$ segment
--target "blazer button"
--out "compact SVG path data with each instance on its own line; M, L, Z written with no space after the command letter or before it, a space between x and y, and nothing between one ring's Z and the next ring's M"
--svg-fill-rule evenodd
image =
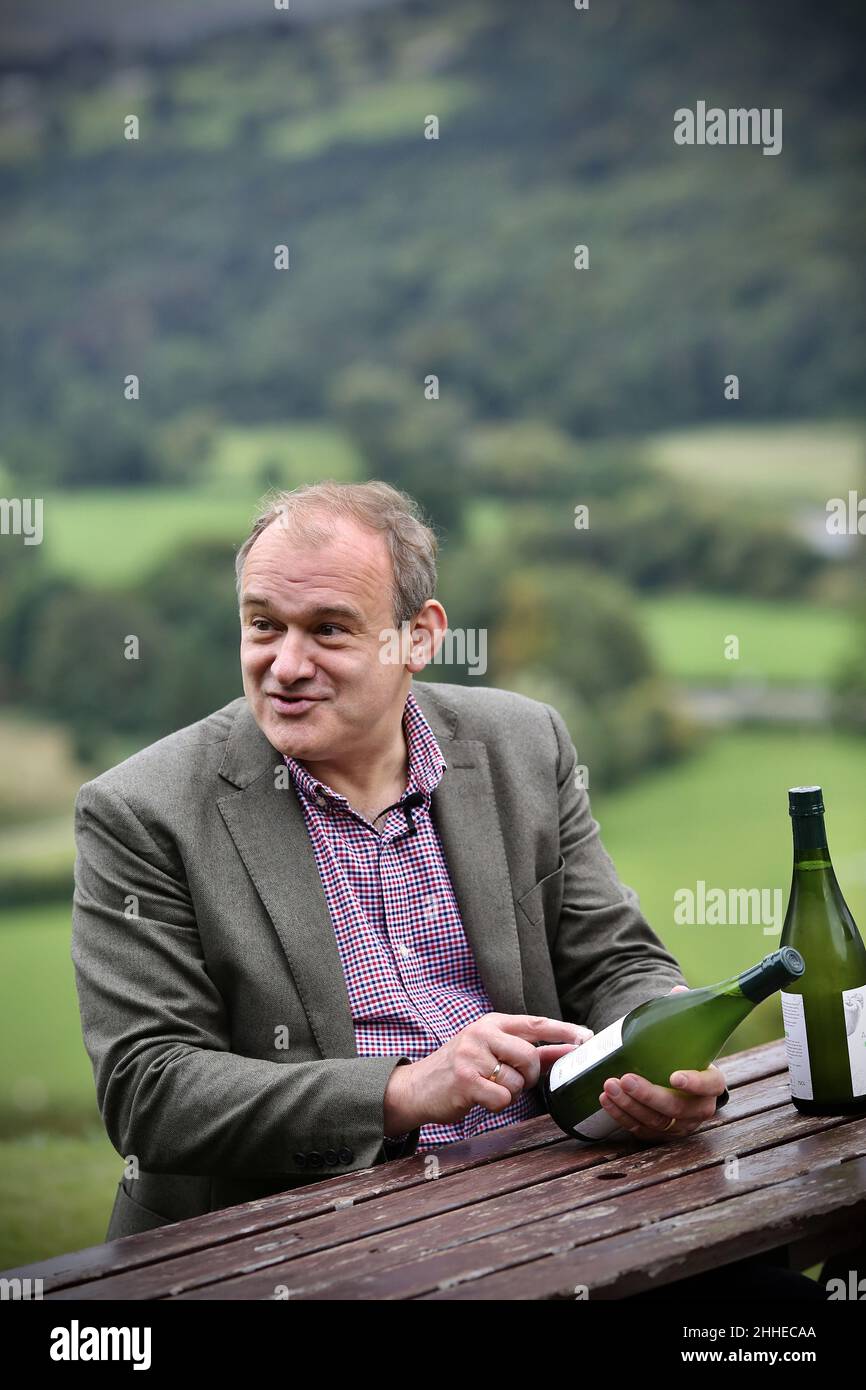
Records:
M335 1166L340 1162L336 1151L332 1149L327 1149L324 1154L324 1159L326 1166Z
M341 1164L350 1164L354 1159L354 1152L349 1148L343 1147L339 1150L338 1157L338 1162Z
M322 1155L317 1151L310 1151L307 1155L307 1160L310 1166L317 1168L323 1166L324 1162Z
M293 1161L297 1166L302 1168L306 1166L307 1160L307 1155L303 1152L298 1152L293 1155Z

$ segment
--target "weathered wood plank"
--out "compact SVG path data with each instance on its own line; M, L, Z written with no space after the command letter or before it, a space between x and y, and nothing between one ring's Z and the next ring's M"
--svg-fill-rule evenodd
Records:
M335 1209L344 1204L356 1205L427 1182L422 1153L313 1183L307 1187L287 1191L124 1238L56 1256L3 1272L7 1276L42 1278L46 1293L70 1284L144 1266L194 1249L204 1250L250 1233L262 1233ZM561 1144L566 1138L546 1114L436 1150L441 1173L458 1173L511 1156Z
M753 1048L743 1050L718 1059L716 1064L723 1071L729 1089L781 1072L787 1073L787 1066L784 1039L778 1039Z
M481 1266L460 1282L422 1296L427 1300L480 1300L574 1299L576 1285L589 1285L589 1299L622 1297L702 1272L794 1240L800 1240L866 1223L866 1158L858 1157L697 1210L689 1211L646 1228L599 1242L591 1248L575 1246L525 1264L487 1274Z
M501 1160L498 1165L432 1180L415 1188L347 1209L318 1216L277 1231L245 1237L230 1244L178 1256L169 1261L69 1288L69 1297L148 1298L171 1296L218 1280L290 1263L292 1287L300 1287L310 1257L320 1252L321 1258L310 1270L310 1278L338 1277L345 1262L356 1263L387 1258L391 1243L402 1252L426 1246L459 1243L502 1228L514 1227L550 1214L552 1210L570 1211L577 1204L606 1203L617 1192L646 1188L665 1179L717 1164L732 1154L745 1154L841 1124L839 1117L805 1117L786 1106L755 1114L678 1142L659 1145L622 1144L606 1159L595 1157L581 1145L566 1142L551 1149ZM586 1179L562 1188L562 1178Z
M428 1183L424 1155L418 1155L331 1179L137 1235L62 1255L4 1272L9 1277L42 1278L46 1295L58 1290L145 1267L189 1252L209 1250L333 1211L344 1202L356 1206ZM547 1116L543 1116L435 1150L440 1178L492 1164L499 1166L503 1159L538 1151L558 1149L569 1142ZM707 1128L779 1102L788 1078L772 1075L784 1062L783 1044L773 1042L732 1055L721 1062L731 1093L731 1101ZM593 1146L584 1162L594 1164L622 1151L619 1145ZM579 1164L556 1155L549 1172L570 1171ZM765 1076L767 1089L765 1098L754 1087ZM539 1180L534 1166L527 1173L527 1183Z
M510 1197L492 1199L463 1213L462 1226L432 1220L268 1268L175 1295L190 1298L271 1298L279 1285L294 1299L402 1299L421 1296L443 1285L457 1285L473 1270L505 1269L562 1251L563 1245L583 1248L583 1259L588 1269L593 1265L596 1242L714 1204L732 1200L732 1195L771 1186L781 1181L866 1153L866 1127L858 1134L849 1126L840 1125L783 1145L740 1156L736 1179L727 1175L724 1150L717 1151L714 1165L659 1180L652 1187L623 1180L606 1184L601 1198L592 1172L577 1174Z
M730 1122L735 1119L781 1106L791 1109L790 1094L790 1083L787 1072L759 1079L730 1088L730 1098L726 1105L711 1119L704 1124L703 1130L711 1129Z

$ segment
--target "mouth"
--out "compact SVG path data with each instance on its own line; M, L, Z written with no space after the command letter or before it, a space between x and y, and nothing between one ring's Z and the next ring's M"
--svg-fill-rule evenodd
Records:
M273 707L279 714L297 717L305 713L321 701L321 697L297 696L282 696L270 691L266 693Z

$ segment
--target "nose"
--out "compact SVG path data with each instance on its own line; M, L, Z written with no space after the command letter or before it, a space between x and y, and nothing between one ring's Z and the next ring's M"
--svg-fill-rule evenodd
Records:
M284 688L289 688L298 681L314 679L316 671L316 666L309 653L305 634L287 629L277 651L271 666L271 677Z

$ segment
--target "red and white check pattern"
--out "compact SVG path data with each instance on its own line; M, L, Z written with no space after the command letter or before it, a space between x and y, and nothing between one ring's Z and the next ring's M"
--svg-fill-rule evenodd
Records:
M347 799L316 779L295 759L285 756L305 818L337 940L353 1018L358 1056L401 1055L414 1062L428 1055L477 1018L493 1009L465 936L441 841L430 815L430 796L447 768L438 743L411 691L407 696L403 720L409 756L409 774L401 802L412 792L424 793L424 803L410 811L418 832L411 836L404 811L395 806L379 823L379 830L349 806ZM426 1123L420 1129L418 1148L451 1142L543 1113L535 1087L496 1115L476 1104L461 1121L453 1124Z

